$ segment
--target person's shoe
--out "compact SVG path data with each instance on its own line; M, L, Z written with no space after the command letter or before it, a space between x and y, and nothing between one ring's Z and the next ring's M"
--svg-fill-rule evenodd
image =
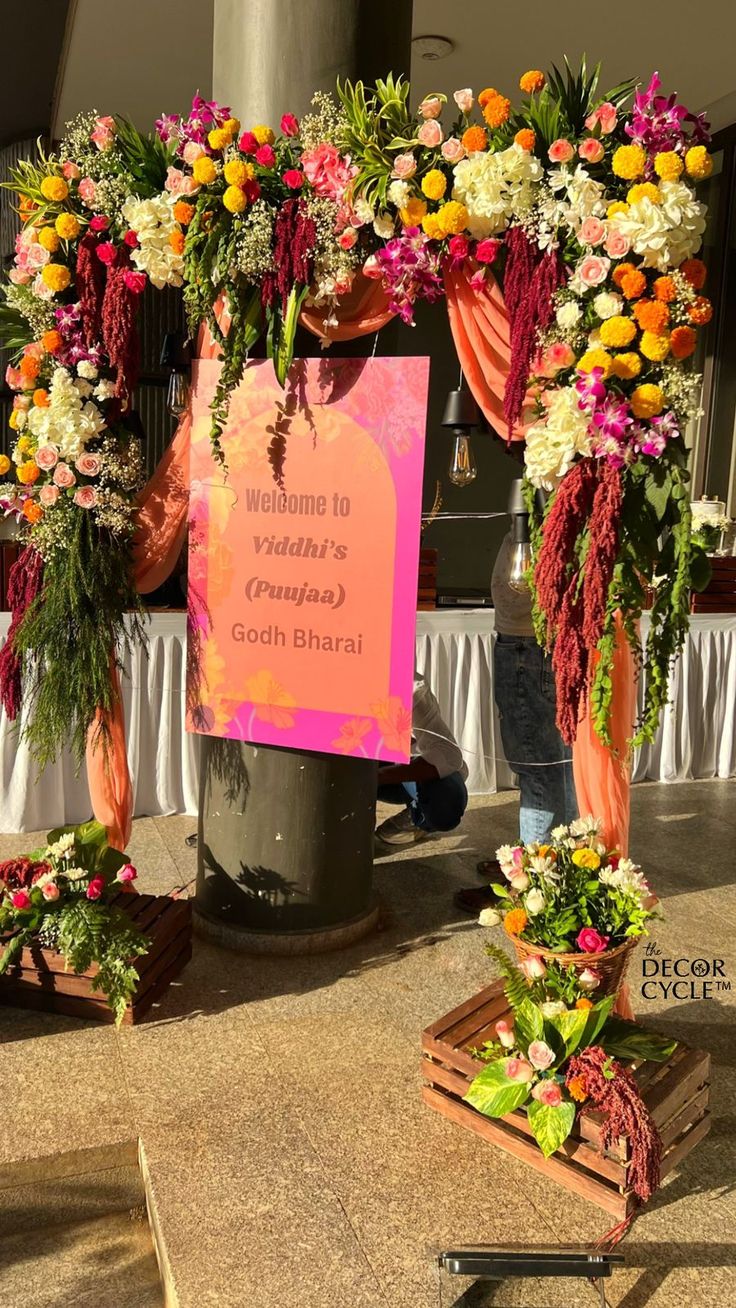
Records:
M453 898L456 906L462 911L470 915L477 917L483 909L496 906L499 901L497 896L490 886L476 887L464 888L456 892Z
M494 881L503 881L503 876L501 872L500 864L497 859L486 859L478 862L476 866L476 871L478 876L487 883Z
M408 847L416 844L429 837L431 833L416 826L413 821L410 808L406 808L398 814L387 819L377 827L375 834L376 839L383 844L393 847Z

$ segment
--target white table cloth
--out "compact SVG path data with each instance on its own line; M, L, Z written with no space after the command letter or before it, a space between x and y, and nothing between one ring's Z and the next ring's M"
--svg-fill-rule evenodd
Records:
M151 616L148 650L136 646L126 658L127 677L123 681L129 760L134 787L136 816L197 812L198 738L184 731L185 614L163 613ZM736 615L694 615L685 649L671 680L672 704L665 711L655 744L640 751L635 761L634 780L671 781L736 776ZM512 784L512 775L504 760L493 696L493 646L494 616L492 610L446 610L417 614L416 665L436 693L443 716L464 752L469 770L468 786L471 793L491 793ZM28 752L0 710L0 832L46 829L90 816L89 796L83 774L76 778L72 759L63 757L37 780ZM0 613L0 644L8 631L9 615Z

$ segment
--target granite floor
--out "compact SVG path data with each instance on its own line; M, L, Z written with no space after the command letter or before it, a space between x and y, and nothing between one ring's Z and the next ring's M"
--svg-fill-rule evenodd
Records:
M0 1118L0 1298L4 1308L64 1308L68 1304L150 1304L150 1252L139 1234L104 1227L110 1208L106 1185L90 1186L78 1212L72 1183L79 1175L128 1174L138 1142L167 1283L167 1303L182 1308L442 1308L452 1303L594 1306L598 1299L586 1282L471 1289L437 1276L436 1252L467 1243L590 1241L611 1225L605 1214L426 1109L419 1098L419 1036L422 1028L489 981L480 929L452 906L452 891L475 881L474 862L516 834L517 801L507 793L473 802L458 833L379 860L375 875L384 910L379 932L344 952L310 958L245 957L196 940L193 960L145 1024L121 1030L16 1010L0 1009L2 1112ZM608 1285L608 1303L624 1308L736 1303L734 1216L734 999L728 992L697 1000L641 996L641 962L633 975L635 1008L661 1030L712 1051L714 1130L670 1177L625 1241L626 1265ZM723 958L726 978L736 975L736 783L716 782L635 787L632 852L647 868L667 914L654 939L664 958ZM166 893L194 876L195 853L184 844L196 823L189 817L137 820L130 848L144 890ZM29 835L0 837L0 858L37 843ZM42 1240L18 1223L17 1212L44 1217ZM133 1285L134 1267L143 1279L140 1298L120 1288ZM119 1257L104 1257L106 1230ZM88 1299L90 1268L97 1279L97 1297ZM67 1225L74 1218L78 1241L70 1241ZM75 1285L74 1265L88 1278ZM65 1272L56 1275L55 1248Z

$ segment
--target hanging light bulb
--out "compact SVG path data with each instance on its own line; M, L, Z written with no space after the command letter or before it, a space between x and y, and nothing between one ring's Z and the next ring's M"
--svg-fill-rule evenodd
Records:
M462 372L460 378L460 387L456 390L449 392L441 426L451 429L454 437L448 475L452 483L459 486L466 486L477 477L477 468L470 440L470 433L479 423L478 409L472 396L462 385Z
M509 588L519 593L526 593L529 589L527 574L532 562L533 557L530 541L514 541L512 549L508 579Z
M190 391L189 379L186 373L173 370L170 375L167 391L166 405L168 412L177 417L181 416L187 409L189 405Z
M166 405L168 412L178 418L189 408L190 392L190 383L189 379L190 357L188 345L180 331L165 334L160 361L162 367L170 369L170 373L167 390Z
M468 434L462 431L456 431L449 467L449 478L452 483L459 486L465 486L474 480L477 475L477 466Z
M508 505L508 512L511 517L511 549L508 562L508 571L504 579L507 586L517 593L523 594L529 592L528 573L534 560L530 540L528 511L523 494L523 479L519 478L511 483Z

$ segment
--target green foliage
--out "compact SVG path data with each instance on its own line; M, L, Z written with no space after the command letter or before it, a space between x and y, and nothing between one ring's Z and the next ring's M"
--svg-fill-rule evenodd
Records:
M487 954L494 959L504 979L504 991L513 1011L517 1013L529 998L529 988L521 972L504 951L492 943L487 943L486 948Z
M309 291L309 287L296 284L290 290L285 315L273 310L269 311L269 324L267 336L267 353L269 358L273 360L276 376L280 385L284 387L293 356L294 341L300 309Z
M115 146L122 156L124 170L135 180L135 194L145 199L163 191L167 170L172 158L171 151L162 141L156 133L141 134L131 122L116 115Z
M567 1100L556 1106L547 1105L531 1099L528 1105L527 1112L530 1127L545 1158L550 1157L564 1142L569 1136L575 1122L576 1108L574 1102Z
M106 828L97 820L92 819L85 823L57 828L48 833L47 842L50 845L57 843L61 836L72 833L75 837L74 856L75 865L83 868L92 876L101 874L107 878L112 877L129 861L127 855L109 846L107 842ZM43 857L44 851L39 851L39 857Z
M391 74L384 80L377 80L375 88L367 91L362 81L337 83L337 92L347 118L347 138L344 146L359 168L354 189L373 205L385 202L395 155L410 149L417 144L414 119L409 108L410 84L401 77L396 78Z
M0 299L0 343L13 356L17 355L23 348L34 340L34 334L28 322L19 311L19 310L4 299Z
M623 1060L644 1060L662 1062L669 1058L677 1047L678 1042L652 1032L647 1031L635 1024L614 1016L609 1017L603 1028L599 1042L607 1054Z
M526 1054L529 1044L543 1038L544 1030L544 1020L540 1009L528 995L515 1011L514 1030L518 1046Z
M0 975L6 973L19 957L23 949L32 937L33 932L31 927L24 927L17 930L4 945L0 959Z
M516 1109L529 1098L531 1087L530 1083L511 1080L506 1073L506 1060L491 1062L478 1074L469 1087L464 1099L480 1112L489 1117L502 1117Z
M29 609L16 634L16 646L23 660L24 697L28 706L23 733L39 769L54 761L63 750L70 747L80 766L85 754L88 729L100 709L109 714L116 696L110 677L111 659L119 660L119 649L131 640L146 642L141 620L145 610L132 577L129 543L97 528L90 513L69 505L66 537L63 548L57 548L46 562L42 592ZM104 725L97 732L97 746L106 749L107 737Z
M132 960L148 951L148 940L132 924L126 913L101 901L90 901L85 898L75 898L62 906L56 915L54 934L55 945L73 971L79 974L87 971L93 963L97 963L99 971L92 981L92 988L105 994L118 1023L123 1019L126 1006L134 994L138 979L138 975Z

